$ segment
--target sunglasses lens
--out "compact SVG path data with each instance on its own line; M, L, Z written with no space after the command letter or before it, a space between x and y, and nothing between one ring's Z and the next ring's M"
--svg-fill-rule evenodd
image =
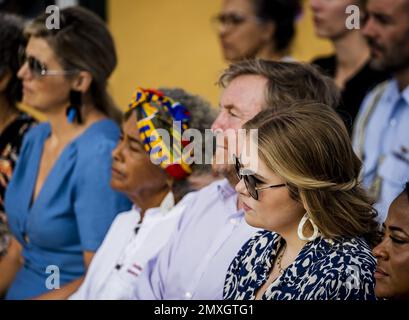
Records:
M256 189L256 182L254 178L250 175L245 175L243 176L246 187L251 197L252 197L256 200L258 200L258 193Z
M26 59L25 53L24 49L22 49L20 48L18 52L18 59L20 67L25 63Z
M42 75L43 69L42 65L41 64L37 59L30 57L28 61L29 63L29 67L32 73L36 75Z
M241 176L240 171L241 166L238 158L236 156L235 161L235 167L236 175L239 180L241 180Z

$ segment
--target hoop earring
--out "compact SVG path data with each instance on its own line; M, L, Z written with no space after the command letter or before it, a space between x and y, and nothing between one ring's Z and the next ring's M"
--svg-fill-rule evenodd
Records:
M301 240L311 242L309 241L313 241L318 237L319 233L319 230L317 226L309 216L306 212L305 214L298 225L298 236L300 239ZM303 232L304 225L308 220L311 224L313 228L313 235L309 237L306 237Z
M82 120L81 111L80 109L82 105L82 94L80 91L72 90L70 92L70 106L67 108L66 113L67 119L69 123L73 123L75 122L79 124L82 124Z

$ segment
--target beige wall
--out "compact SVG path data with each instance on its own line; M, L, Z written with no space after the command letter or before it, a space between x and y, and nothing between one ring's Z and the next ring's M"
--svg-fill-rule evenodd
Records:
M136 86L152 87L167 86L179 86L193 93L199 94L206 98L216 105L218 100L219 90L215 84L219 73L225 66L218 43L216 34L210 22L210 18L216 14L220 8L221 0L108 0L108 12L109 26L116 42L119 59L118 67L110 81L110 91L121 108L126 108ZM315 38L312 27L310 10L306 9L298 24L298 30L293 50L293 56L300 60L307 61L316 55L330 52L331 48L328 43ZM308 0L304 2L308 9Z
M198 93L209 99L214 105L218 102L219 90L214 84L220 72L225 66L218 43L216 34L210 22L210 18L216 14L220 8L221 0L109 0L109 24L115 38L119 54L119 66L112 79L111 84L112 92L117 101L122 107L126 106L135 86L139 85L147 87L170 86L179 86L194 93ZM294 57L301 60L308 60L317 54L330 52L330 45L326 42L317 40L313 34L310 11L306 9L298 25L298 33L294 45Z

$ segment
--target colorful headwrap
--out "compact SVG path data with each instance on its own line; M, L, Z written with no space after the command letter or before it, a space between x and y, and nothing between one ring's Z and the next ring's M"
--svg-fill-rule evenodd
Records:
M158 91L150 89L137 88L129 105L129 110L136 110L137 124L144 147L147 152L153 160L171 176L176 179L183 179L191 173L191 168L185 161L187 156L183 154L183 148L190 142L181 140L183 132L189 128L190 115L187 109L183 105ZM156 129L162 129L168 131L171 142L166 143L158 133ZM176 121L179 126L173 127Z

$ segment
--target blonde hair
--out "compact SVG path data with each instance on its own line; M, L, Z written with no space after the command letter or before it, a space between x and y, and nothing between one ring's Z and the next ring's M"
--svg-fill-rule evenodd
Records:
M378 213L372 206L372 202L358 182L358 178L361 168L361 162L353 151L346 127L343 122L333 109L323 104L299 102L281 110L273 111L265 110L244 125L244 129L258 129L258 143L260 159L266 163L267 167L285 179L288 188L293 199L301 202L312 220L318 227L323 235L328 238L363 236L371 245L375 245L378 240L378 224L375 219Z

